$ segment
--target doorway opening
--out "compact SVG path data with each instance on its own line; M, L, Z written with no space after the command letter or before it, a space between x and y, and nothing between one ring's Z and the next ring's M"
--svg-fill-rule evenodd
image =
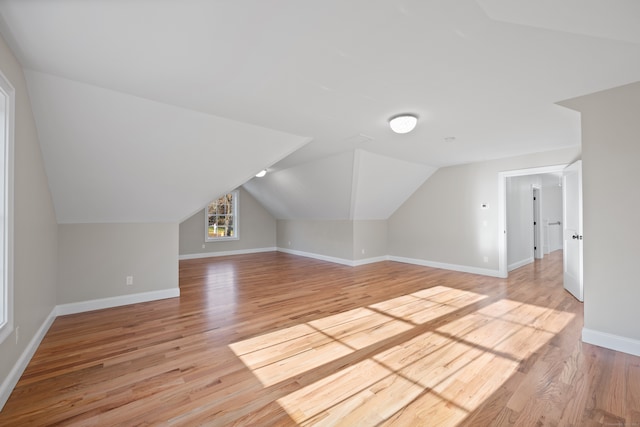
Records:
M557 174L561 174L568 165L563 164L558 165L499 172L499 189L498 224L499 276L504 278L508 277L508 271L516 265L509 266L508 255L508 227L507 223L508 219L507 212L507 186L508 178L520 177L524 177L532 175ZM542 258L544 249L544 239L542 235L545 230L544 226L537 227L533 227L530 235L532 238L532 244L530 248L531 257ZM530 212L532 220L531 220L532 227L536 213L535 210ZM536 187L531 185L531 197L533 199ZM533 248L539 246L539 252ZM540 226L540 218L538 217L538 223ZM537 239L538 245L534 244Z

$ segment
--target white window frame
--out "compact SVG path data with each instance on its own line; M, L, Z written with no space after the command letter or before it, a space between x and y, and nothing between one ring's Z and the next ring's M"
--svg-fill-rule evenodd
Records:
M0 279L0 344L14 331L13 294L13 238L14 202L13 195L14 173L14 137L15 115L15 90L4 74L0 71L0 91L4 98L4 130L0 144L3 154L0 160L4 161L4 176L2 180L4 185L3 197L0 198L0 224L3 228L4 239L1 239L1 247L0 261L3 267Z
M209 205L217 200L217 199L214 200L207 205L204 210L205 216L204 220L205 226L205 242L219 242L224 241L239 240L239 190L234 190L224 194L232 194L233 223L233 227L234 235L232 236L209 237L208 231L209 223L209 218L208 209Z

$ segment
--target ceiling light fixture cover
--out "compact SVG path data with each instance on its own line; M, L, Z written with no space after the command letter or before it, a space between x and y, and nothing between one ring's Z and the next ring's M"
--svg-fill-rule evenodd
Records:
M402 134L410 132L414 129L417 123L417 116L412 114L403 114L391 118L389 121L389 124L391 128L395 133Z
M260 178L265 176L267 172L267 169L265 169L261 171L255 175L256 177Z

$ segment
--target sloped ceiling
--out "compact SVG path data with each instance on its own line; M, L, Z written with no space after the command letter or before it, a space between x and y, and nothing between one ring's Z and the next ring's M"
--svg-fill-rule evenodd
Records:
M318 219L323 220L346 219L350 218L351 195L353 171L354 151L349 151L336 155L270 173L262 178L255 178L245 184L245 189L251 194L273 215L279 219Z
M510 0L478 0L479 4L491 18L500 21L551 30L634 43L640 43L640 32L638 28L638 22L640 15L640 3L636 0L561 0L514 1Z
M374 154L361 149L357 149L326 158L271 173L263 178L251 180L244 185L245 189L258 200L278 219L294 219L305 218L326 220L349 219L357 220L372 219L387 219L437 168L420 164L408 162Z
M366 218L379 216L379 206L366 180L376 181L377 163L407 162L418 165L414 178L375 182L404 187L384 190L399 195L423 179L419 170L580 145L580 114L554 104L563 100L640 80L640 27L637 23L638 2L631 0L580 0L527 2L507 0L404 0L383 2L330 0L314 2L291 0L202 1L0 0L0 31L25 68L57 214L60 222L172 220L186 217L216 195L247 181L256 171L266 167L279 178L248 185L276 198L271 207L280 217ZM418 128L409 135L395 135L388 129L388 118L404 111L419 115ZM336 186L340 178L341 196L325 190L327 185ZM358 149L364 161L353 174ZM327 162L330 157L355 160ZM297 182L283 182L286 176L295 177Z
M233 121L37 72L26 71L29 89L38 95L33 97L32 106L41 138L41 144L58 223L109 222L178 222L221 194L241 184L267 165L272 164L307 142L306 138ZM246 152L255 154L244 159Z
M379 155L362 150L355 150L351 215L353 219L387 219L420 185L426 181L431 174L435 172L436 168Z

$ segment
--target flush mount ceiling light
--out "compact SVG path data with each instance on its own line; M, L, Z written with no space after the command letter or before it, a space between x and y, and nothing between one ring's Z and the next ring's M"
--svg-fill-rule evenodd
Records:
M407 133L413 130L417 123L417 116L412 114L402 114L393 117L389 120L389 124L391 129L396 133L401 134Z
M255 175L256 177L260 178L265 176L267 172L267 169L265 169L261 171Z

